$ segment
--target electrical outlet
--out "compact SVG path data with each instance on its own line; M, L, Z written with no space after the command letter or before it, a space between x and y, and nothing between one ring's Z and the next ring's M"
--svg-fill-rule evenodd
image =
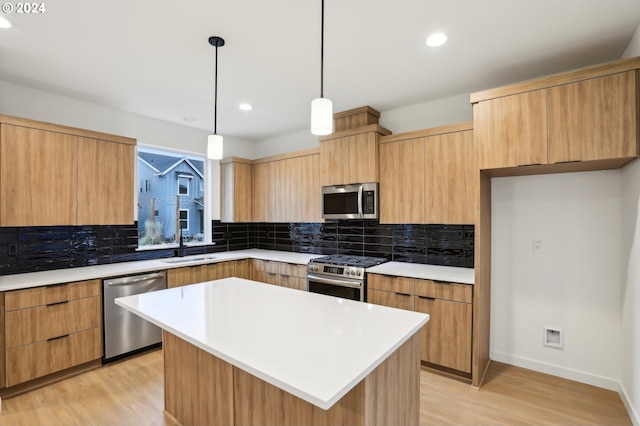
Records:
M560 328L544 326L544 336L543 345L563 350L564 348L564 336L563 329Z
M536 254L543 254L543 242L540 240L534 240L533 243L533 253Z

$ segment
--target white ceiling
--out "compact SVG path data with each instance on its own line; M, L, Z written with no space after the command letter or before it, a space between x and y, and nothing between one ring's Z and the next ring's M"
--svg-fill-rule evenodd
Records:
M0 79L188 126L209 130L213 129L213 77L215 49L208 44L208 36L219 35L227 41L219 51L218 133L253 141L309 127L310 101L320 94L320 0L92 0L44 0L46 11L40 15L4 14L16 27L0 31ZM325 96L333 100L335 112L367 105L381 111L480 90L620 58L640 22L640 0L325 0ZM449 43L438 49L425 46L426 35L441 30L451 35ZM238 111L238 103L246 101L254 105L252 112ZM196 117L196 121L186 122L184 116Z

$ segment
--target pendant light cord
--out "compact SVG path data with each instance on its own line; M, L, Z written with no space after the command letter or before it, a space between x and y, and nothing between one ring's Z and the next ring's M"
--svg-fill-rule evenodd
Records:
M218 69L218 47L216 44L215 49L215 69L214 92L214 134L217 134L217 91Z
M324 0L322 0L321 3L321 85L320 98L323 98L323 80L324 58Z

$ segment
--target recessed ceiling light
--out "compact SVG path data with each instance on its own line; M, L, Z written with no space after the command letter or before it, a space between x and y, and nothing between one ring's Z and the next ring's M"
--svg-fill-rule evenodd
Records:
M448 37L446 34L442 33L434 33L427 38L426 42L427 46L432 47L436 47L441 46L447 42L448 41Z
M251 105L247 103L243 103L239 105L239 109L245 111L249 111L253 109L252 105Z
M5 29L13 27L10 21L2 16L0 16L0 28L1 28Z

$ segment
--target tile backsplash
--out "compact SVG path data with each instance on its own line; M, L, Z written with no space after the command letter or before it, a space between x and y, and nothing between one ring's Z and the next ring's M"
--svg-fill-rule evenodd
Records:
M384 257L389 260L471 268L474 266L474 225L395 225L381 224L376 220L339 220L322 223L222 223L214 220L212 235L217 247L226 247L227 251L248 248L257 248L317 254L346 254Z
M212 238L214 245L199 246L185 249L186 255L255 248L318 254L348 254L384 257L389 260L473 268L474 258L474 225L384 225L375 220L341 220L322 223L224 223L212 221ZM137 223L129 225L31 227L0 227L0 275L5 275L140 260L164 258L174 256L174 249L148 250L137 251L138 236Z

